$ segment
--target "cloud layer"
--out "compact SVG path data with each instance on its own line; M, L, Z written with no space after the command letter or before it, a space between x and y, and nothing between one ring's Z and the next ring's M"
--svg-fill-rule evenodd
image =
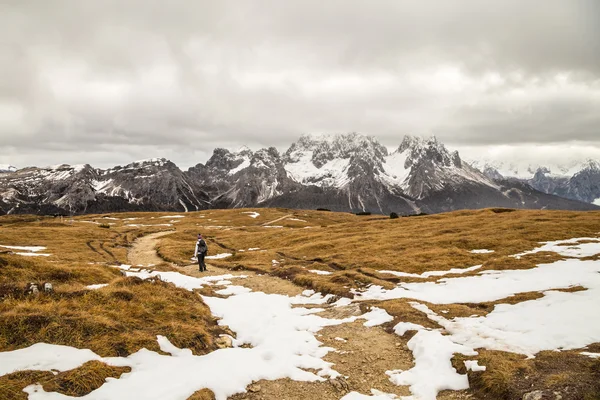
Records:
M457 2L378 0L284 1L176 1L140 0L91 2L58 0L51 2L14 0L0 5L0 76L0 138L3 144L0 159L19 166L87 162L100 166L122 163L138 158L165 156L185 166L205 161L214 147L267 146L286 147L302 133L356 131L377 136L385 145L396 146L405 133L435 135L455 147L549 145L560 148L573 141L600 148L600 3L594 0L486 2L467 0Z

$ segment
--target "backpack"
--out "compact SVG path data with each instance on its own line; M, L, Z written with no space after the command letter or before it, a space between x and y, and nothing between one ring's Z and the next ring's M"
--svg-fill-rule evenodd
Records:
M198 253L201 254L206 254L208 250L206 242L202 239L200 240L199 240L197 245L198 247Z

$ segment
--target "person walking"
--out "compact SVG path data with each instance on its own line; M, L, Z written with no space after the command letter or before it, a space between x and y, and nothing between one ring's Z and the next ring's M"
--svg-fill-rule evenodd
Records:
M202 272L207 271L205 262L204 260L207 253L208 249L207 245L201 234L198 234L198 239L195 248L195 252L194 256L197 257L199 267L199 271Z

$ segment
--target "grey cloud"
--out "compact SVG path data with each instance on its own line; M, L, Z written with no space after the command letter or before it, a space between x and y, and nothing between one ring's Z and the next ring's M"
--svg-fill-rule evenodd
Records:
M87 151L101 163L171 154L188 166L206 159L213 147L268 146L286 147L302 133L359 131L379 137L384 143L395 147L404 133L433 133L453 143L482 144L584 140L599 142L600 116L600 4L596 0L505 1L493 3L469 0L459 2L378 0L284 1L183 1L136 0L122 1L6 1L0 8L0 76L0 139L5 149L0 152L0 161L23 165L54 156L55 162L84 159ZM555 86L557 73L568 77L562 86ZM491 74L498 77L498 83L489 83ZM46 148L52 154L40 156Z

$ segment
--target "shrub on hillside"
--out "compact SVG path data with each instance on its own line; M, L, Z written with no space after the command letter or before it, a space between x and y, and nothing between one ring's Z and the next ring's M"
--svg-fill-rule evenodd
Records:
M356 215L359 216L367 216L372 214L371 212L367 211L360 211L362 212L357 212Z
M398 214L394 212L393 212L391 213L390 214L390 219L395 219L399 218Z

